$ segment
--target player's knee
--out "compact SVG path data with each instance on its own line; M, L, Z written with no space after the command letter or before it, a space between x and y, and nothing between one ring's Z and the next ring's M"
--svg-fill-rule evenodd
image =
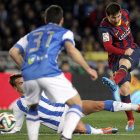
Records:
M77 95L73 97L66 102L68 106L69 105L70 106L75 104L81 107L82 107L82 101L78 93Z
M131 64L129 60L127 59L121 59L119 62L119 67L123 65L126 66L126 67L128 70L131 66Z

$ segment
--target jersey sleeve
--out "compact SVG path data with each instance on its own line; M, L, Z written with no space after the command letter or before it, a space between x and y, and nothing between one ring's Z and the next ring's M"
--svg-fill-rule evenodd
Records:
M105 28L100 28L100 31L102 39L103 45L106 51L108 51L110 53L120 55L124 55L125 51L125 50L120 49L113 46L112 37L111 33L110 32L110 31Z
M19 49L22 55L23 54L24 54L28 44L28 40L27 39L28 35L26 35L20 39L15 45L14 43L14 47L20 48Z
M128 10L127 9L123 9L122 11L123 13L126 17L129 22L130 22L130 16L129 18L130 15Z
M74 36L72 32L70 30L68 31L64 34L63 35L62 39L63 43L63 47L65 43L65 41L70 41L73 45L74 47L75 45Z

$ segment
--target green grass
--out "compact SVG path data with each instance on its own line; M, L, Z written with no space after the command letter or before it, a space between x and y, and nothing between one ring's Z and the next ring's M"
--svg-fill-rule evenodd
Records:
M130 132L125 131L125 127L127 122L126 117L124 112L114 112L116 113L102 111L102 112L91 114L93 115L89 115L89 116L82 119L84 122L99 128L101 127L102 128L112 126L116 126L119 130L120 131L116 134L108 135L73 135L73 139L76 140L94 140L92 139L101 140L130 140L134 139L135 140L139 140L140 138L140 114L135 112L134 111L135 121L135 130ZM24 123L24 124L21 131L19 133L13 134L0 134L0 140L28 140L28 139L25 122ZM39 140L59 140L60 136L59 134L58 134L54 131L44 126L42 126L41 125L40 130ZM2 110L1 112L3 112Z

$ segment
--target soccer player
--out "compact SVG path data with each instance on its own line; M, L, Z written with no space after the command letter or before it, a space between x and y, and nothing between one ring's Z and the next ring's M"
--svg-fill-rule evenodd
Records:
M51 103L58 102L66 103L69 107L69 110L66 115L65 122L63 129L62 134L60 139L63 140L72 139L72 134L80 119L82 115L82 102L80 97L76 89L72 85L64 76L61 71L58 67L57 58L63 46L74 60L85 69L88 74L91 75L92 79L95 80L98 78L97 73L94 69L90 68L79 51L74 47L75 45L73 37L73 33L71 31L61 27L64 20L63 15L63 11L61 7L56 5L52 5L46 9L45 14L45 21L46 25L38 28L35 30L29 33L23 37L10 49L9 53L12 58L16 63L21 70L24 80L23 86L25 93L25 98L29 107L26 118L28 134L30 140L38 140L38 133L40 124L38 115L37 110L38 103L40 99L41 93L43 90L47 92L47 95ZM21 55L25 55L25 59L23 56Z
M59 134L62 130L63 126L65 117L68 110L68 106L65 104L61 103L57 103L51 104L51 103L47 97L43 92L41 95L41 99L39 102L39 106L38 111L40 118L42 124L58 132ZM13 109L13 113L17 121L16 120L16 124L13 130L7 133L15 133L19 131L22 127L23 122L25 117L27 113L27 107L22 86L23 82L23 78L22 75L17 73L10 76L10 78L9 82L15 90L17 90L21 96L17 102L16 103ZM128 110L140 110L140 109L139 105L126 104L124 103L113 101L99 101L83 100L83 116L88 115L92 113L101 111L103 110L115 112L117 111ZM75 130L75 132L89 134L106 134L115 133L119 130L116 129L118 128L110 127L103 129L98 129L94 128L88 124L85 124L81 121L80 121L77 126ZM0 132L3 133L5 132Z
M130 88L131 76L130 72L134 69L135 69L139 62L140 53L140 49L138 48L137 44L134 43L133 38L130 27L130 23L129 14L127 10L125 10L121 9L120 5L114 2L109 4L106 8L106 16L102 21L100 25L100 31L102 35L103 43L104 46L106 51L108 51L108 62L111 69L113 70L114 74L113 78L109 79L107 77L103 77L102 79L105 84L109 86L112 91L114 91L117 89L117 85L119 85L120 91L120 95L121 101L127 103L131 103L130 96ZM126 111L128 122L125 129L130 131L134 130L134 119L133 112L131 111Z

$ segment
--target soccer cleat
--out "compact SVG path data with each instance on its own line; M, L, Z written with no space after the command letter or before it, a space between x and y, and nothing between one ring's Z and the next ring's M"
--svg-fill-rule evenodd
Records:
M138 110L136 112L140 113L140 104L138 104Z
M117 90L117 86L115 82L115 81L112 80L107 78L108 77L102 77L102 80L105 85L108 85L113 92Z
M118 129L115 127L110 127L101 129L103 132L103 134L114 134L118 132Z
M133 131L134 129L134 120L132 120L128 121L128 122L125 129L127 131Z
M62 135L61 134L60 140L71 140L73 139L68 139L66 138Z

